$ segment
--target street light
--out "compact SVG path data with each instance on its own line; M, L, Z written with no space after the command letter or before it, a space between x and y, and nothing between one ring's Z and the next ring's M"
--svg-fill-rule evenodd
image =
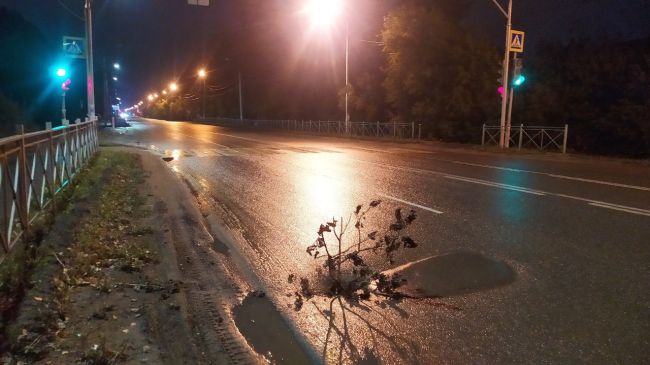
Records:
M342 0L307 0L307 3L303 11L310 17L313 26L320 28L328 27L334 24L339 17L344 16L346 24L345 57L345 127L346 133L349 132L350 117L349 110L349 37L349 21L347 16L343 15L344 9L343 10L344 5Z
M343 4L342 0L308 0L304 10L311 19L312 25L320 27L328 27L335 23L342 11Z
M169 88L171 92L176 92L178 90L178 86L176 82L173 82L169 84Z
M67 72L68 71L64 68L58 68L56 71L56 76L61 78L66 76Z
M120 70L121 69L121 65L118 63L114 63L113 66L116 70Z
M162 93L163 95L167 95L167 90L163 90Z
M206 114L206 83L207 73L205 69L206 68L200 68L197 73L198 77L202 80L203 87L202 94L202 115L205 120Z
M115 81L118 81L118 79L115 75L112 79Z

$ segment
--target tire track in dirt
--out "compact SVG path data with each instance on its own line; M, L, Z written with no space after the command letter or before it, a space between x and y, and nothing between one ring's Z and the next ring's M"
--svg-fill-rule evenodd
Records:
M196 356L205 364L225 363L230 364L263 364L263 358L255 353L236 328L230 309L235 306L248 288L245 282L237 278L234 271L227 267L227 258L215 251L213 247L214 239L203 222L203 218L197 207L191 203L194 199L182 184L170 184L169 180L177 178L170 169L161 169L158 158L147 153L142 153L146 169L151 172L149 183L160 201L157 205L164 211L162 224L166 227L164 239L172 245L172 250L176 255L176 260L182 283L180 287L184 295L186 316L199 352Z

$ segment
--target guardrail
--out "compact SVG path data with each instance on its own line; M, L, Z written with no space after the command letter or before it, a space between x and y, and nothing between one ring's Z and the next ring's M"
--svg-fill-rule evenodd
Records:
M90 121L33 133L23 133L23 127L19 126L19 134L9 137L0 139L0 197L1 201L0 222L0 263L4 260L7 254L26 234L35 220L49 208L54 211L56 200L56 195L66 188L98 148L97 123Z
M509 140L509 146L517 146L520 151L523 148L532 148L540 150L558 150L565 154L567 149L568 131L568 125L561 127L535 126L525 126L522 124L519 126L510 127ZM500 137L502 130L502 126L489 126L484 123L482 135L482 146L489 145L499 145Z
M222 118L204 118L199 121L236 128L242 128L264 130L281 130L313 134L339 136L355 136L379 138L406 139L421 139L421 124L413 122L409 123L401 122L350 122L347 130L344 122L340 121L318 121L296 120L245 120Z

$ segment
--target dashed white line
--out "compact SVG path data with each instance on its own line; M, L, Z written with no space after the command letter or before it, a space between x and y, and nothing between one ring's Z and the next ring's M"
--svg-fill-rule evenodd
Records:
M561 179L576 181L589 183L610 186L631 189L645 191L650 191L650 187L641 186L604 181L592 179L549 173L544 172L520 169L489 165L466 162L462 161L441 159L433 159L436 161L447 162L462 165L506 171L525 173L540 175Z
M444 174L443 176L446 178L461 181L500 188L504 189L541 196L546 195L544 192L516 186L483 180L471 178L466 178L453 175L448 175Z
M178 133L180 134L193 139L201 141L205 143L209 143L223 148L229 150L230 150L236 153L239 153L239 151L231 147L230 147L213 142L212 141L196 137L186 134L182 133Z
M585 202L592 206L614 210L639 215L650 216L650 210L599 201L558 193L530 189L523 187L505 184L455 175L429 170L391 165L382 163L367 161L359 161L362 162L399 170L423 173L433 175L441 176L445 178L450 179L467 182L509 190L540 196L546 195L570 199Z
M603 204L592 202L593 203L589 203L589 205L603 208L613 210L619 211L627 213L646 216L650 217L650 211L637 208L618 206L620 205L608 204Z
M378 195L384 198L395 201L415 207L431 212L437 214L443 214L443 212L435 209L418 204L387 195L379 193Z

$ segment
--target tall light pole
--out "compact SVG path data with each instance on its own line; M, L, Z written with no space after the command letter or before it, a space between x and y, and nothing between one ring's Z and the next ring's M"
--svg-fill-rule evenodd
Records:
M505 41L505 46L503 64L503 92L501 109L500 130L500 139L499 144L500 148L504 148L507 146L505 129L506 129L506 125L509 94L509 83L508 85L509 77L510 43L510 36L512 25L512 0L508 0L508 10L506 11L496 0L492 0L493 2L499 9L507 19Z
M350 116L348 107L349 99L349 40L349 20L346 15L346 42L345 61L346 65L345 66L346 70L345 72L346 76L345 97L345 114L346 112L345 121L345 125L346 133L349 133Z
M339 18L344 11L343 0L308 0L308 1L304 10L311 18L312 24L316 27L327 27L335 23L337 18ZM345 20L345 39L345 112L345 126L346 134L349 130L350 119L349 108L349 24L349 20L347 16L344 16Z
M240 122L243 121L244 117L243 116L243 108L242 89L242 84L241 71L238 72L239 93L239 106Z
M198 77L202 80L202 116L205 120L206 114L206 82L207 74L206 69L202 68L197 73Z
M85 0L85 26L87 46L86 53L87 86L87 99L88 117L90 121L96 121L95 106L94 83L94 72L93 49L92 19L92 0Z

